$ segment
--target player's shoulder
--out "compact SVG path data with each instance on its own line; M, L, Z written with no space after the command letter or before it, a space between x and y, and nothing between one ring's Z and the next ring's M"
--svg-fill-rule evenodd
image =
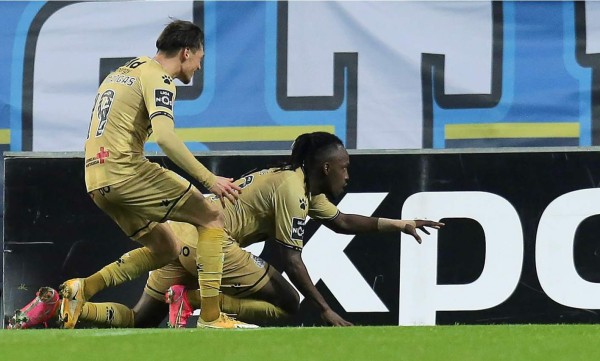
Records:
M302 171L277 167L260 170L250 173L240 179L244 187L253 184L255 189L262 189L263 194L270 193L293 192L291 193L298 192L305 193L305 186L304 177Z
M304 175L301 169L291 170L287 169L285 170L279 170L274 173L276 178L274 181L276 188L278 192L282 192L304 194L306 193L306 184L304 180Z
M324 203L331 203L331 202L324 193L318 193L320 194L312 195L311 195L310 199L311 203L319 204Z
M269 178L280 183L304 183L303 173L298 169L294 170L285 168L274 167L276 168L270 168L256 173L265 175Z
M130 71L132 75L137 76L142 83L152 84L154 87L159 86L168 89L175 89L174 78L167 74L162 66L152 58L145 56L132 59L121 67L120 70Z

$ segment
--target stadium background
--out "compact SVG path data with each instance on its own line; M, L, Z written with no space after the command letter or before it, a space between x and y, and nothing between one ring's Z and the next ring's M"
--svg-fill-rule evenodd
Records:
M0 32L0 149L15 152L80 152L88 123L90 107L98 82L108 71L129 57L154 53L153 41L170 16L195 21L206 30L206 57L203 70L190 86L181 86L175 112L180 134L193 151L254 150L285 151L298 133L323 129L338 134L352 150L432 150L431 154L445 154L441 149L476 147L490 150L481 157L486 162L505 147L561 147L530 167L521 163L528 157L500 161L508 171L497 173L524 189L523 193L548 191L547 180L558 175L539 170L556 169L568 191L597 186L592 170L596 160L561 151L567 146L579 146L592 151L599 142L597 54L600 47L600 31L591 20L599 16L600 4L593 2L498 2L478 1L456 2L171 2L0 2L0 20L4 25ZM416 162L410 171L421 185L430 180L422 163ZM452 190L478 190L492 188L488 183L462 183ZM573 173L564 173L567 168L587 177L584 181L566 182ZM578 166L553 168L558 159L571 159ZM451 167L441 166L447 183L455 180ZM552 198L547 198L530 222L536 222ZM531 256L535 239L525 239L525 253ZM23 238L17 229L14 242L33 242ZM401 205L411 194L404 194L393 202ZM590 315L600 306L584 305ZM509 154L524 154L533 150L524 148ZM518 172L510 171L516 163L524 167ZM418 193L427 187L408 187ZM44 187L44 178L32 187ZM147 151L157 151L157 147L151 143ZM534 174L533 178L522 179L522 174ZM584 277L593 283L594 275ZM582 320L593 323L593 316Z

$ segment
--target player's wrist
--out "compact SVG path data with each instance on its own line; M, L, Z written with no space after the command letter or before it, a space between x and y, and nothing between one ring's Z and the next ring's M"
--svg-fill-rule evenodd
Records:
M200 178L198 179L205 188L209 190L217 183L217 176L211 173L208 175L205 174L203 178Z
M386 232L395 231L405 231L407 226L407 225L411 225L416 228L416 222L413 220L406 221L404 220L394 219L382 218L378 218L377 223L377 227L378 231Z

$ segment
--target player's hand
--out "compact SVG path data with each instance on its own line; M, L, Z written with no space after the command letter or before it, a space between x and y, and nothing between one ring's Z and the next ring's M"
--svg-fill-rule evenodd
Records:
M235 203L241 193L241 189L238 185L234 184L232 178L228 178L217 176L217 181L209 190L220 199L223 207L225 207L225 197L233 204Z
M340 316L335 312L331 309L324 311L321 313L321 317L324 321L333 326L352 326L353 324L347 321Z
M430 234L426 227L437 229L439 229L446 224L438 222L427 220L414 220L415 226L411 224L407 224L403 230L403 232L410 235L414 237L416 241L420 244L422 243L422 239L417 232L417 228L428 235Z

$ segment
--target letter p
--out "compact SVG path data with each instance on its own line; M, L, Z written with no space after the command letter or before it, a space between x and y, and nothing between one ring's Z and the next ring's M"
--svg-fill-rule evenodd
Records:
M487 309L504 302L514 291L520 278L523 259L523 235L520 220L514 208L508 201L497 195L484 192L422 192L411 195L404 204L402 212L402 219L416 219L426 217L433 220L453 218L468 218L476 221L483 227L485 238L485 260L482 272L478 279L471 283L458 285L444 284L437 284L438 235L436 231L424 238L421 245L409 236L402 233L401 245L399 316L399 325L436 325L436 311L458 311ZM454 239L454 243L462 239ZM465 258L471 255L465 254Z

